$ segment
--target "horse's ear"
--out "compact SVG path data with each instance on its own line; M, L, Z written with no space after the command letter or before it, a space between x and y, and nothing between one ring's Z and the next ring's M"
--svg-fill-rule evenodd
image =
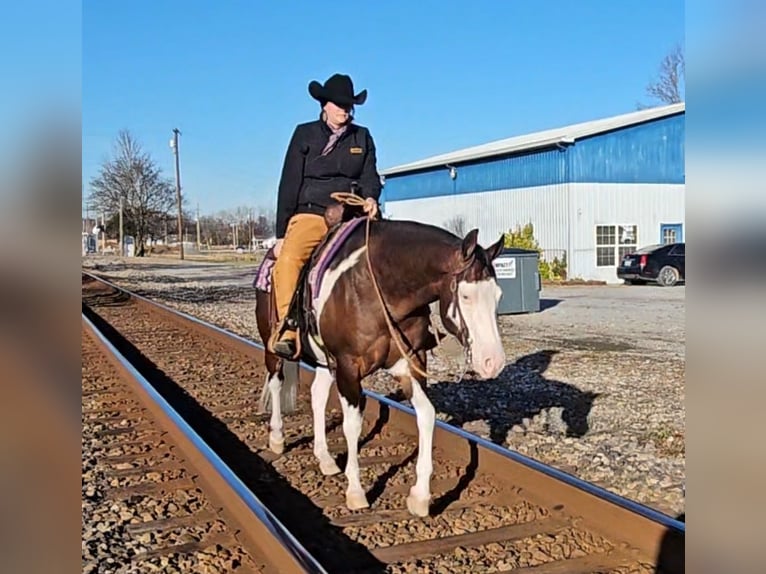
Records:
M473 229L467 234L463 240L462 245L462 252L463 258L466 262L472 257L473 257L476 246L477 245L478 229Z
M485 250L490 261L494 260L501 252L503 250L505 241L505 235L502 233L500 239Z

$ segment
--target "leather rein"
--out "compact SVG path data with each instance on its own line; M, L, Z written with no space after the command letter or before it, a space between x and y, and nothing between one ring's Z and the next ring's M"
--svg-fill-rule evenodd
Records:
M365 246L367 266L390 333L400 353L407 361L411 369L426 379L436 379L434 375L423 370L414 362L412 349L405 350L405 344L393 323L393 320L383 298L379 285L374 273L369 250L370 226L373 216L368 214L366 218ZM452 303L456 308L460 324L456 326L458 330L457 338L464 350L465 362L462 378L471 362L471 338L459 303L458 286L458 279L474 262L470 260L463 267L453 272L450 284L450 291L452 295ZM336 192L330 196L340 203L356 206L364 206L365 199L352 193ZM439 338L437 328L429 318L432 327L437 339L437 348L446 336Z

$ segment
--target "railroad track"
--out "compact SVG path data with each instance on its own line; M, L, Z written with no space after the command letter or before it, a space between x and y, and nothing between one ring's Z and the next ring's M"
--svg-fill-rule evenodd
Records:
M239 495L249 497L250 507L234 498L220 508L239 503L243 514L229 517L232 540L250 554L247 566L255 571L311 571L312 567L329 572L455 572L614 573L683 572L685 524L439 421L434 434L434 468L431 515L424 519L409 515L403 502L413 480L417 447L415 418L411 409L389 398L367 392L360 452L360 471L371 508L352 512L345 507L344 476L323 477L313 456L309 386L314 373L305 367L295 374L300 377L298 412L285 417L286 451L278 457L268 449L268 414L258 413L258 399L264 375L261 346L130 293L83 272L82 293L84 319L129 363L131 372L153 385L155 391L186 423L189 437L194 433L230 471L229 480L240 484ZM339 402L332 392L327 415L328 444L342 469L345 461ZM212 498L220 497L221 480L210 488ZM189 458L200 458L189 446Z
M133 569L119 572L167 571L170 555L188 555L179 571L232 572L247 574L274 572L300 572L320 568L275 520L268 510L247 494L247 490L221 459L200 438L174 409L85 316L82 330L83 398L83 438L96 446L97 459L110 486L105 494L84 486L84 496L90 499L105 496L109 503L131 508L123 518L123 534L142 548L131 556L120 556L120 549L111 549ZM101 523L94 526L105 531L117 525ZM104 566L107 572L114 558L110 557Z

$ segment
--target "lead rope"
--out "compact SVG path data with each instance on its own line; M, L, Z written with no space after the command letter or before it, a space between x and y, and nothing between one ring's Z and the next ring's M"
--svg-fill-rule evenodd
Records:
M400 353L408 362L411 368L420 375L426 378L426 383L428 378L435 379L436 377L421 369L412 361L411 354L405 351L397 331L392 323L389 312L383 298L371 264L369 244L370 226L372 219L372 215L368 214L366 224L365 246L368 269L385 318L391 335ZM332 198L339 202L354 206L364 206L364 199L352 193L337 192L330 195ZM434 330L437 334L437 347L441 342L438 336L438 330L434 325ZM467 362L460 380L461 380L468 368ZM470 355L466 351L466 358Z

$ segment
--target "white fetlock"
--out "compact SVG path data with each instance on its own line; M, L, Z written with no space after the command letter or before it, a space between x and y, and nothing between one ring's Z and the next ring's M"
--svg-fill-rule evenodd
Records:
M284 451L284 443L285 445L284 436L278 439L270 435L269 440L269 446L270 450L276 454L282 454Z
M430 501L430 496L424 497L415 495L411 490L409 495L406 500L407 509L412 514L419 517L426 517L429 515Z
M351 510L357 510L367 508L370 506L363 491L351 491L346 493L346 501L347 507Z
M341 470L336 463L332 458L325 460L321 460L319 463L321 473L326 476L332 476L340 473Z

